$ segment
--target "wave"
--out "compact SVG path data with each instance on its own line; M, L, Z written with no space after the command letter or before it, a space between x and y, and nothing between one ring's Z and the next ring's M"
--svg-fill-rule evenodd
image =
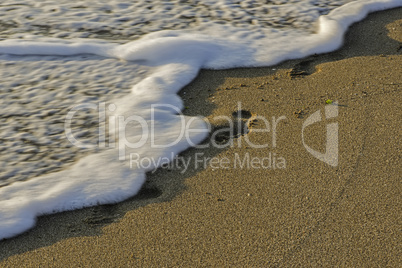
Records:
M35 226L36 217L40 215L81 208L94 205L118 202L135 195L140 189L145 180L145 173L157 167L155 163L150 163L146 168L138 167L130 167L130 155L134 153L142 158L155 159L166 158L172 160L172 152L176 154L202 141L208 134L208 127L202 118L178 115L183 107L182 100L175 94L195 78L201 68L220 69L239 67L252 67L273 65L285 60L305 57L312 54L329 52L341 47L346 30L351 24L364 18L368 13L402 6L401 0L365 0L352 2L335 9L328 14L319 18L317 33L308 35L302 34L284 35L274 34L265 38L244 39L233 30L233 38L221 38L179 31L163 31L150 34L141 39L123 45L103 42L91 42L62 40L49 42L18 40L0 41L0 53L16 55L50 55L67 56L81 54L92 54L131 61L143 60L156 68L149 76L133 86L130 94L114 102L115 106L109 108L110 115L119 120L118 126L113 133L118 139L118 145L105 151L82 158L68 169L34 178L27 181L13 183L0 189L0 239L10 238Z

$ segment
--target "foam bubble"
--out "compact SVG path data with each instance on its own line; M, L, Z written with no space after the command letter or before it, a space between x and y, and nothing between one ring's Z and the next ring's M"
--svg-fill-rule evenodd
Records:
M164 31L151 34L139 40L125 44L73 41L53 42L10 40L0 42L0 53L19 55L71 55L87 53L133 61L142 61L155 68L149 76L133 86L129 94L115 101L115 109L109 114L120 119L117 130L113 133L119 137L117 146L96 154L89 155L81 159L69 168L21 182L16 182L0 189L0 239L11 237L29 229L34 225L36 217L40 215L90 206L121 201L136 194L144 182L146 172L156 167L154 162L145 167L130 165L130 155L134 153L142 158L156 159L164 157L172 160L171 152L176 154L194 144L201 142L207 135L208 127L202 119L177 115L177 109L182 109L182 102L176 94L181 88L193 80L201 68L219 69L237 67L268 66L287 59L300 58L315 53L329 52L341 46L344 33L350 24L364 18L369 12L397 7L402 5L400 0L365 0L346 4L319 18L317 34L294 33L290 34L270 32L253 36L253 33L244 35L244 29L223 25L215 24L210 29L212 36L179 31ZM116 6L119 10L127 7L121 4ZM186 132L187 126L196 131ZM56 8L56 12L63 12L62 8ZM219 5L226 1L217 1ZM147 135L153 131L156 135ZM219 35L223 28L224 34Z

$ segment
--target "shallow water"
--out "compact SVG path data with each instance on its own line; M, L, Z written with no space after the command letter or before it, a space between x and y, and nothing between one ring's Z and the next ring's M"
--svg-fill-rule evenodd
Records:
M121 1L30 1L7 1L0 5L0 39L0 75L3 82L0 86L0 139L2 143L0 150L0 238L10 237L32 227L37 215L119 201L137 193L145 179L145 172L156 167L131 168L127 160L132 153L154 160L166 158L200 142L206 137L208 130L202 118L178 116L184 105L176 93L193 79L201 68L221 69L239 67L268 66L287 59L301 58L311 54L332 51L341 45L344 32L350 24L363 18L370 12L400 6L398 0L360 1L334 9L350 1L223 1L143 1L132 4ZM183 124L189 129L197 129L187 136L183 136ZM66 118L72 119L68 128Z
M294 29L309 30L320 15L326 14L331 10L352 0L275 0L271 1L261 0L235 1L188 0L166 1L161 0L143 1L104 1L85 0L77 1L52 1L46 0L42 1L28 0L23 1L7 0L0 4L0 39L49 37L62 38L92 38L114 40L135 40L145 34L167 29L179 30L189 29L208 32L208 28L213 24L228 25L253 31L266 31L273 27L277 29Z

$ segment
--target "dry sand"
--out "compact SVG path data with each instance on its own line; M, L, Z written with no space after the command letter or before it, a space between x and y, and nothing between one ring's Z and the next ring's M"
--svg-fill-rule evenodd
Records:
M241 267L297 266L398 267L401 261L401 200L400 135L402 68L402 8L373 14L350 29L343 48L336 52L283 63L275 67L216 71L202 71L196 80L180 92L187 105L186 114L207 116L217 126L223 123L215 118L220 115L233 116L240 101L243 111L240 121L250 126L251 132L234 139L236 147L223 149L190 149L180 155L185 159L200 157L215 157L220 160L228 158L230 168L208 167L195 169L194 162L184 174L180 168L161 169L150 175L144 189L138 197L116 205L103 206L41 217L34 229L18 237L0 242L0 267L71 267L75 266L108 267L236 266ZM302 143L301 132L303 122L317 110L324 112L327 99L338 100L339 116L315 124L305 129L306 144L318 151L325 151L326 124L337 123L339 128L339 165L334 167L320 161L307 152ZM234 166L234 162L249 155L250 159L268 157L270 153L280 162L285 159L287 168L263 169ZM273 116L287 118L278 123L275 149L272 145L272 132L258 132L264 125L262 120L247 122L250 116L263 116L271 121ZM247 139L255 144L269 144L269 148L257 149L247 144ZM221 134L217 139L225 142L225 134Z

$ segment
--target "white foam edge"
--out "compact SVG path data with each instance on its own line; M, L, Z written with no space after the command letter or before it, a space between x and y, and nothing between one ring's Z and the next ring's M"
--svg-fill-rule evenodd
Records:
M117 109L114 116L127 116L136 115L144 118L146 123L151 125L151 104L167 104L182 108L182 103L176 93L195 78L200 68L220 69L238 67L269 66L288 59L301 58L313 54L333 51L342 45L344 33L351 24L363 19L368 13L402 6L401 0L368 0L352 2L338 8L319 18L319 33L307 36L285 37L274 40L252 41L239 40L237 44L225 40L192 34L179 34L171 32L157 33L124 45L77 42L73 43L59 42L31 42L22 40L8 40L0 42L0 53L19 55L59 55L66 56L86 53L129 60L145 59L150 63L159 67L152 75L134 86L131 94L117 101ZM127 161L117 161L118 148L85 157L66 170L37 177L27 181L19 182L0 188L0 239L13 237L33 227L38 216L51 213L82 208L89 206L118 202L134 195L138 192L145 180L145 172L156 167L151 165L148 169L138 168L130 168ZM207 135L207 126L201 118L188 117L177 115L169 109L158 109L153 121L159 144L167 144L176 140L182 131L182 125L192 121L194 129L200 130L191 134L191 141L195 143L201 142ZM186 137L181 137L174 146L166 148L155 148L148 140L141 148L125 148L125 156L129 157L130 153L138 153L143 158L151 158L166 157L172 160L172 153L177 154L192 145ZM136 125L127 131L129 139L138 140L144 129Z

